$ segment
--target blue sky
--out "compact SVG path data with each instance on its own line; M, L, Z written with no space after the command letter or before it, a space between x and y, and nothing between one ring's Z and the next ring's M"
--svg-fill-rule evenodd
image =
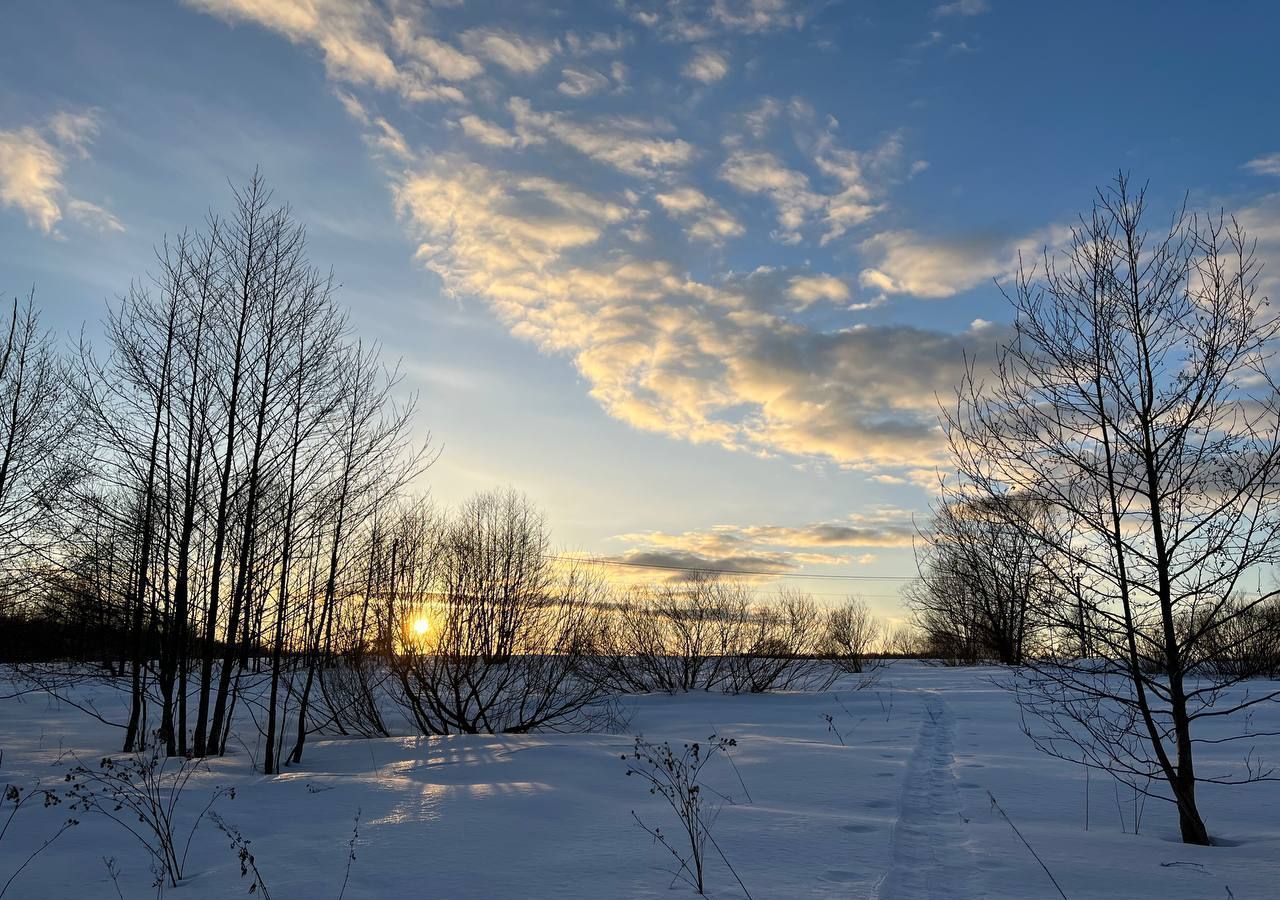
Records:
M808 574L910 575L912 519L926 513L943 455L934 396L951 392L964 352L986 354L1007 332L1009 315L997 287L1018 256L1056 243L1098 186L1122 168L1151 183L1154 203L1234 210L1260 240L1260 255L1280 272L1280 84L1270 64L1279 13L1271 3L798 2L741 0L569 3L430 3L417 0L215 0L83 3L17 0L0 8L7 45L0 71L0 292L22 295L34 285L51 328L94 336L105 302L144 275L163 236L194 224L258 166L309 229L313 259L334 268L358 329L403 362L406 388L420 392L419 424L444 450L422 486L445 504L492 485L515 484L540 504L566 548L630 559ZM900 581L810 582L823 596L848 588L890 611Z

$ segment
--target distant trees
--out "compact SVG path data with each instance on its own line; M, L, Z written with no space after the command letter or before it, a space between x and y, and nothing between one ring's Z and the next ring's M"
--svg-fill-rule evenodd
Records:
M630 591L611 608L602 625L596 657L599 678L609 689L624 692L720 690L736 693L757 693L776 690L819 689L829 686L838 673L830 663L831 652L826 645L826 612L805 594L783 591L771 600L759 601L749 585L707 573L679 582Z
M1203 726L1213 719L1215 743L1247 740L1247 726L1227 730L1233 714L1278 696L1265 686L1242 695L1225 690L1252 671L1212 661L1255 658L1250 642L1271 628L1274 591L1248 588L1280 555L1280 412L1269 364L1280 324L1257 291L1258 268L1249 238L1233 220L1178 214L1166 230L1147 231L1145 195L1122 178L1099 198L1059 255L1046 254L1040 271L1022 270L1010 295L1017 317L1015 338L1000 354L988 379L971 370L945 423L969 507L993 516L1002 534L1025 536L1053 587L1043 611L1052 627L1094 657L1028 658L1017 680L1018 698L1037 725L1031 735L1048 752L1109 771L1142 791L1153 777L1177 809L1183 841L1205 845L1211 840L1197 801L1197 783L1239 783L1271 776L1267 769L1202 772L1195 751Z
M1026 507L1014 515L1002 507L1011 501L1006 497L952 495L944 494L927 528L922 530L916 550L920 578L908 590L907 599L927 646L926 655L953 662L971 664L990 659L1006 665L1020 665L1046 628L1045 609L1055 590L1033 532L1017 524L1020 518L1040 519L1049 514L1046 509Z

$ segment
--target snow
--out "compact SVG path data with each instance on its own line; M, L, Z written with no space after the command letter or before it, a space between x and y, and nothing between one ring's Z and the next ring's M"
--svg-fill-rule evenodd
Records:
M748 803L734 770L718 759L706 769L711 786L738 801L724 805L712 833L754 898L876 898L880 900L1057 898L1057 888L991 803L990 791L1072 900L1087 898L1271 898L1280 883L1280 783L1201 788L1204 816L1220 846L1203 848L1180 845L1172 806L1149 799L1134 836L1132 792L1096 772L1089 778L1089 830L1085 830L1086 780L1082 769L1039 753L1021 732L1016 704L995 682L999 671L894 663L872 688L856 692L846 680L826 692L739 696L704 693L623 697L629 724L624 733L312 739L302 765L269 779L252 770L256 733L247 719L241 726L244 742L194 780L184 807L197 810L215 785L233 785L238 796L215 807L251 841L258 866L274 900L337 898L343 879L354 816L360 812L359 838L345 898L633 898L693 896L687 885L671 886L671 857L639 829L630 812L672 834L678 826L666 805L625 774L633 733L672 744L720 735L737 739L731 756L751 797ZM60 788L73 753L89 765L116 749L122 733L44 695L0 701L0 782ZM114 824L87 815L13 882L5 898L116 897L102 858L116 857L125 898L147 896L152 879L144 850ZM170 895L198 900L241 896L249 886L225 837L207 820L194 839L185 882ZM0 848L0 885L67 815L65 807L24 809ZM1237 764L1247 751L1265 760L1280 757L1280 738L1260 736L1252 746L1203 745L1205 763ZM709 865L708 893L716 898L743 896L719 859ZM113 687L83 687L82 695L110 714L120 701ZM1280 732L1280 706L1258 708L1250 730Z

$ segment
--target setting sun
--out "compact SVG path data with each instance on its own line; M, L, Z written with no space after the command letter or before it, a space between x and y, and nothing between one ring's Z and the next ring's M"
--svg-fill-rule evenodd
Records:
M425 618L419 618L412 623L412 630L417 635L424 635L429 629L429 621Z

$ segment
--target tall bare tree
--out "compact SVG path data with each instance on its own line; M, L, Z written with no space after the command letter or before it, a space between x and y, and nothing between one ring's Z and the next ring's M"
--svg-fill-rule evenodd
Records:
M985 378L972 368L945 423L964 487L1032 538L1063 599L1056 618L1065 629L1087 619L1096 659L1033 661L1016 683L1038 745L1050 752L1106 770L1136 786L1174 803L1185 843L1211 843L1197 800L1198 783L1241 783L1271 776L1251 766L1202 772L1195 753L1205 725L1213 720L1215 743L1254 738L1243 726L1228 730L1233 714L1277 698L1273 690L1229 691L1241 676L1203 665L1209 647L1218 652L1231 624L1275 595L1275 590L1249 590L1263 568L1280 560L1280 412L1269 367L1280 325L1257 290L1258 267L1248 235L1230 218L1177 213L1165 230L1147 231L1145 192L1122 177L1099 197L1060 253L1047 252L1039 271L1024 268L1011 292L1017 331Z

